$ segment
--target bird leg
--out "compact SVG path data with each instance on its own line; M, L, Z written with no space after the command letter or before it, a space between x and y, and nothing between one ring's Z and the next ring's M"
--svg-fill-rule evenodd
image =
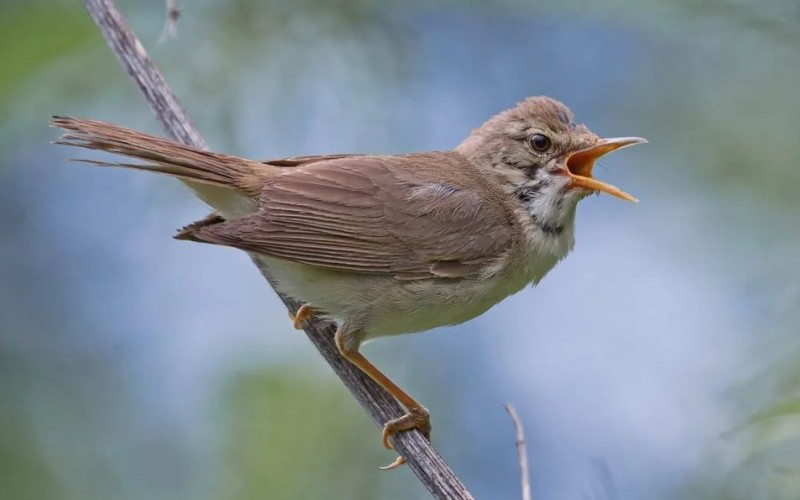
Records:
M335 339L337 347L342 356L357 367L387 391L407 409L408 413L398 418L392 419L385 423L382 433L382 443L388 449L394 449L390 439L398 432L417 428L426 439L430 440L431 428L429 411L399 387L361 354L357 348L349 348L345 341L345 328L341 326L336 330ZM400 456L391 464L380 469L387 470L395 468L405 463L405 457Z
M314 314L314 310L306 304L304 304L298 309L296 314L289 313L289 316L293 323L294 329L302 329L302 322L310 317Z

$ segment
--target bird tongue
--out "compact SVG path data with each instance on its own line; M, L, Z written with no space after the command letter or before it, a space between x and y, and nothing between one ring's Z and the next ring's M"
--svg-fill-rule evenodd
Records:
M602 156L616 150L637 144L646 143L645 139L636 137L602 138L598 143L590 147L571 154L566 161L568 172L572 180L572 187L603 192L627 201L638 202L638 199L614 186L596 179L591 176L592 171L595 161Z

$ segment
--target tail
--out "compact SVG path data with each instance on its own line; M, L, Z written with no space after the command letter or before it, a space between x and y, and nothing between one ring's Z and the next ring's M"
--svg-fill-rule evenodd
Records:
M143 170L177 177L185 181L207 202L217 208L223 208L209 198L219 198L219 189L212 190L204 189L196 183L233 190L250 198L256 198L267 180L278 173L278 168L259 162L212 152L195 149L173 141L99 121L69 117L53 116L50 124L68 131L55 143L119 154L146 161L140 164L86 160L77 160L100 166L116 166Z

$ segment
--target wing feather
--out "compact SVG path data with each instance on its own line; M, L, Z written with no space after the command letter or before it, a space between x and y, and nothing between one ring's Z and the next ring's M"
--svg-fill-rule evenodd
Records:
M439 169L473 169L458 153L429 153L424 156L384 157L357 156L321 161L299 166L269 180L261 193L259 213L199 228L193 235L193 239L230 246L310 265L346 271L392 274L400 279L441 278L456 278L476 275L502 255L512 243L512 222L502 205L477 192L479 181L459 182L459 176L435 175L428 166L432 160L440 162Z

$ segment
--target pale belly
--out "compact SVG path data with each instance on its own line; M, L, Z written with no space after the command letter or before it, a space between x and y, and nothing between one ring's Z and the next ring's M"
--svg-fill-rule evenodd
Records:
M366 328L364 340L383 336L425 331L436 327L459 324L479 316L508 296L517 292L529 284L527 280L506 280L496 277L488 280L427 280L409 283L401 283L402 293L396 292L392 293L394 299L400 299L386 304L378 304ZM396 282L388 286L399 286Z
M527 285L538 280L555 265L558 259L539 256L535 261L536 265L502 272L485 279L430 279L405 281L389 276L349 273L316 268L263 256L280 291L310 305L336 322L360 331L359 339L365 341L378 337L423 331L442 326L459 324L482 314L506 297L519 291Z

